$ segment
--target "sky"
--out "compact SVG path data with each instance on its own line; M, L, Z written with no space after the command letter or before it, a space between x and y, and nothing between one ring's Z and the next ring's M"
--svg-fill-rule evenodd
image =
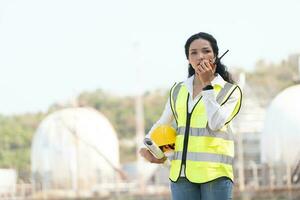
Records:
M184 45L188 37L195 33L202 31L210 33L217 39L221 54L228 48L229 52L223 59L223 63L227 65L229 70L239 67L249 70L253 69L257 60L263 59L269 62L279 62L294 53L300 53L300 1L294 0L273 1L269 0L251 0L247 1L233 0L220 1L214 0L207 1L193 0L178 1L174 0L111 0L107 1L101 0L94 1L60 0L43 1L39 0L0 0L0 98L0 114L8 115L29 112L46 111L50 105L74 98L83 91L92 91L99 89L118 95L134 95L140 91L153 90L158 88L169 89L175 82L184 80L187 75L187 63L184 53Z

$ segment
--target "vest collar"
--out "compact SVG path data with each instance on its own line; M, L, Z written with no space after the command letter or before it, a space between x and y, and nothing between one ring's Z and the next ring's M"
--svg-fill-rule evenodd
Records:
M195 75L192 75L192 76L186 79L183 83L187 88L189 93L192 94L193 94L193 82ZM221 86L222 89L226 83L226 82L218 73L217 76L212 80L212 84L213 86L217 85Z

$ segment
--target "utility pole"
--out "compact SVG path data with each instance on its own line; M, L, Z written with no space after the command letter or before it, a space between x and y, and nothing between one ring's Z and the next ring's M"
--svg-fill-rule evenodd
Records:
M80 152L79 145L80 141L78 139L77 127L77 123L78 121L76 116L74 116L73 126L74 127L70 130L75 139L75 144L76 158L76 162L75 183L75 189L74 187L76 194L76 198L77 200L80 196Z
M252 160L251 159L249 163L252 170L253 179L254 189L257 190L258 190L259 186L258 173L258 168L256 163Z
M137 74L136 81L137 79L136 88L135 106L136 126L136 155L137 161L136 159L137 165L137 171L139 190L142 194L145 192L145 185L144 178L143 174L145 173L143 167L144 160L143 159L139 154L139 148L142 146L144 137L145 137L144 128L144 110L143 106L142 87L142 67L141 65L139 44L140 43L136 42L133 45L134 52L135 58L136 56L138 62L136 64Z
M79 198L80 194L79 195L80 189L80 155L79 144L79 140L76 138L75 142L76 154L76 174L75 172L76 179L75 177L76 181L75 180L76 185L75 187L76 193L76 198ZM77 135L76 131L76 129L74 134L76 135L75 137L77 137Z

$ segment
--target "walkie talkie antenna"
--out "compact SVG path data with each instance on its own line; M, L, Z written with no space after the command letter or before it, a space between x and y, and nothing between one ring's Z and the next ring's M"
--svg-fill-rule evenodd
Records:
M227 49L220 57L215 60L214 64L215 64L222 59L223 56L224 58L225 54L230 50Z

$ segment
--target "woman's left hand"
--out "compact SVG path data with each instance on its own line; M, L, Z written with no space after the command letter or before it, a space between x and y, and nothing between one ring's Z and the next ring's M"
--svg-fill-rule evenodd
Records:
M210 60L204 60L197 66L196 70L196 74L200 80L203 84L203 86L209 85L214 78L215 71L216 65Z
M151 154L149 150L145 148L141 148L139 151L140 155L150 162L151 163L161 164L164 163L167 158L165 157L164 157L160 159L158 159Z

